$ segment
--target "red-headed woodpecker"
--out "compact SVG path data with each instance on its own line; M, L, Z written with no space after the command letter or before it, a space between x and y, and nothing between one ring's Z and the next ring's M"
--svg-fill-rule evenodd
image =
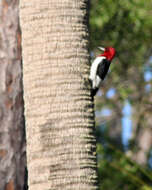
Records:
M102 81L103 81L106 76L110 66L111 62L114 57L116 53L115 49L111 47L103 48L104 47L99 47L100 50L104 51L104 53L100 54L93 62L91 67L89 79L91 80L92 84L92 96L94 96L97 92L100 86Z

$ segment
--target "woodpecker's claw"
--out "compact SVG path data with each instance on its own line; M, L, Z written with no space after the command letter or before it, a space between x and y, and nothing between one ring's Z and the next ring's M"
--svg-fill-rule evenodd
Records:
M103 51L105 51L105 48L103 47L99 47L97 48Z

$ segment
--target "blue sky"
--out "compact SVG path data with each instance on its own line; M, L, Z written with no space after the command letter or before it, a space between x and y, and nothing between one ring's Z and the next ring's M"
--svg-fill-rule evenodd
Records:
M124 144L125 148L127 148L129 139L130 139L132 131L132 121L131 119L132 109L130 104L127 100L124 105L124 107L122 111L123 115L122 122L122 143Z

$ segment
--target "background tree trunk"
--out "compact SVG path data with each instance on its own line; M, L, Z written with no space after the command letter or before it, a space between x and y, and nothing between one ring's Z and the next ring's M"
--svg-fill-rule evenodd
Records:
M146 106L141 104L141 105L139 103L140 107L138 105L138 108L134 111L136 111L134 114L134 126L136 126L136 128L134 128L134 131L132 141L134 142L133 147L134 148L131 155L133 160L134 160L139 164L142 166L147 166L148 164L148 162L152 145L152 130L151 126L152 124L151 113L152 109L150 104L146 105ZM140 110L140 112L138 111L136 110ZM140 108L141 106L142 105L142 108ZM151 100L148 101L151 102ZM147 96L146 98L148 99Z
M42 0L29 0L31 1L21 0L20 9L21 29L22 27L23 67L24 94L25 106L25 111L27 135L27 159L29 179L28 179L30 190L54 190L58 189L75 190L90 190L97 189L96 160L96 142L94 134L94 114L92 100L90 96L89 84L87 82L89 71L88 36L88 27L87 29L88 17L87 12L88 1L84 0Z
M24 128L23 105L23 98L21 78L22 78L21 71L21 37L19 28L18 15L18 7L19 3L18 0L10 0L6 1L2 0L0 2L0 190L24 190L24 177L26 160L25 159L25 137Z

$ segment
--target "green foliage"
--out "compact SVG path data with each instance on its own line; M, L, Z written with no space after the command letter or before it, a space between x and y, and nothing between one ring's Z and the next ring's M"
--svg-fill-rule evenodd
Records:
M122 53L126 50L127 51L131 48L135 47L138 49L134 49L133 55L136 50L144 47L143 46L142 42L145 43L145 40L150 43L152 24L151 14L152 2L151 0L146 1L142 0L134 1L125 0L127 1L116 0L112 1L112 0L107 1L105 0L92 0L91 11L90 19L91 29L91 40L93 47L95 47L102 42L104 46L108 44L115 46L117 46ZM126 48L124 49L120 48L120 46ZM129 43L132 42L132 45Z
M152 11L152 0L108 0L92 0L91 3L90 26L90 35L91 45L90 49L96 53L97 47L100 46L111 46L115 47L117 51L117 55L110 69L110 72L105 82L102 87L102 96L96 98L96 109L99 111L105 106L111 109L118 119L121 119L121 112L124 102L128 99L134 108L139 107L141 111L133 109L137 117L135 119L139 125L138 128L138 133L140 129L139 126L142 126L140 122L140 118L144 118L145 111L142 111L142 109L146 110L146 108L149 104L144 102L151 102L150 95L152 91L152 82L149 81L150 88L149 92L144 91L147 83L144 79L144 74L146 70L152 71L152 64L147 61L152 53L151 45L152 43L152 20L151 15ZM104 136L99 133L100 139L97 150L98 154L98 158L100 186L100 190L152 190L152 172L138 165L125 155L125 153L119 150L117 143L114 143ZM115 88L115 94L113 98L107 98L106 94L110 88ZM113 128L113 122L105 121L105 125L108 126L112 123L110 128ZM102 127L104 134L109 135L104 130ZM144 125L148 127L145 120ZM131 146L129 150L133 152ZM134 134L135 138L139 135ZM140 140L134 139L136 142ZM137 143L136 148L138 149Z
M128 85L133 78L132 75L134 75L134 79L138 84L138 78L143 76L143 62L145 61L145 57L149 56L149 52L151 44L152 34L152 18L151 20L152 0L144 1L146 0L128 0L124 1L120 0L108 0L110 1L102 0L93 0L91 6L90 23L91 49L93 49L100 45L107 46L112 46L116 48L117 52L117 57L114 62L119 64L113 64L111 68L110 80L111 80L117 89L117 83L122 84L128 80ZM130 91L127 92L129 93L125 93L125 97L133 98L130 96ZM124 93L120 93L120 97L124 100ZM133 90L136 90L137 86L136 84L132 86ZM122 87L125 88L125 86Z
M99 143L98 146L97 150L99 155L98 160L99 173L100 185L100 189L103 190L111 190L111 186L113 190L120 190L124 189L131 190L152 190L152 172L142 168L125 155L124 153L119 150L114 146L111 144L105 143L107 144L103 146Z

